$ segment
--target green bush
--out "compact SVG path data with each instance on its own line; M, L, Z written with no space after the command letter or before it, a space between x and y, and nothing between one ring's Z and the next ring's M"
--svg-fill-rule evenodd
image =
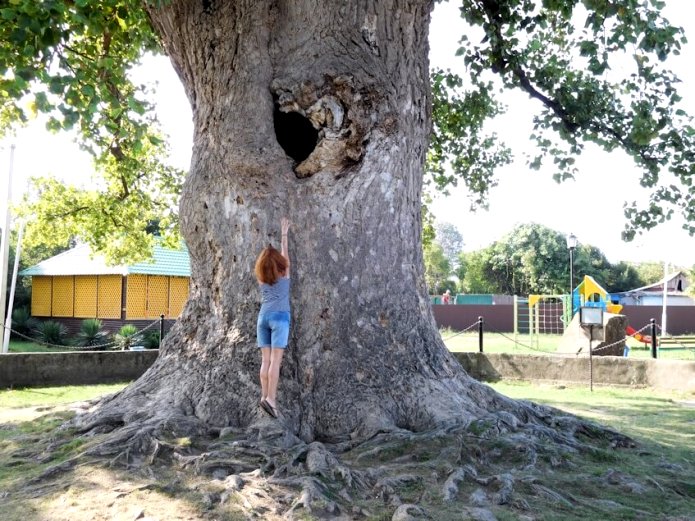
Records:
M158 349L160 346L160 331L148 331L144 336L142 341L142 345L147 349Z
M76 345L84 347L90 347L104 344L108 342L109 334L102 329L102 324L101 320L94 318L86 319L82 322L80 331L77 333L75 341ZM103 350L104 348L99 348Z
M11 326L12 330L27 336L36 328L38 324L37 320L32 317L29 311L25 306L14 310L12 313L12 324ZM13 338L20 337L16 334L12 333Z
M39 340L50 344L59 345L67 345L67 336L68 332L66 327L62 324L55 321L50 321L40 322L35 329L35 332Z
M126 350L135 345L141 340L141 336L135 326L127 323L126 325L122 326L114 338L117 349Z

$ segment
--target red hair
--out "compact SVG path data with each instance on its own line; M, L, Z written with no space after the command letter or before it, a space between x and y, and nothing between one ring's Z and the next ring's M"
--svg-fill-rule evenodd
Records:
M280 277L284 276L288 267L288 260L276 249L269 244L259 255L256 262L254 271L256 277L259 282L273 285Z

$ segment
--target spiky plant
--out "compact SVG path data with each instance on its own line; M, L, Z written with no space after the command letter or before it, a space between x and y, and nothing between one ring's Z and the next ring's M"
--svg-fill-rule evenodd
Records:
M67 345L67 340L68 332L66 327L62 323L50 320L48 321L40 322L35 329L36 334L40 340L46 343L56 345Z
M83 320L80 330L76 336L76 345L84 347L89 347L102 345L108 342L109 337L109 333L103 330L103 325L101 320L93 318Z
M29 311L25 306L14 310L12 313L12 322L11 329L16 332L24 335L28 335L36 328L38 324L37 320L32 317ZM20 336L13 332L11 336L15 337Z
M129 349L132 346L139 342L141 338L137 328L131 324L126 324L120 328L119 332L114 336L115 343L117 348L123 350Z

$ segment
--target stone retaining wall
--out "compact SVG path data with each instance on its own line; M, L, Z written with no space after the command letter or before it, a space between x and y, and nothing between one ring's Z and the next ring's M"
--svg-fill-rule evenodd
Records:
M467 372L473 377L482 381L515 380L544 381L589 384L590 378L590 362L589 357L497 354L471 353L453 353ZM593 357L593 382L597 385L605 385L647 387L695 392L695 362L660 359L634 359L619 357Z
M0 388L95 384L134 380L143 374L157 358L158 350L139 351L50 353L15 353L0 355ZM513 380L542 381L589 384L589 357L577 357L506 354L483 354L475 352L453 353L471 376L482 381ZM670 360L636 359L617 357L593 357L593 380L596 385L607 385L647 387L695 392L695 362Z
M0 389L15 387L31 387L92 384L120 382L137 379L153 364L158 355L159 350L146 350L142 351L111 351L55 353L12 353L0 355Z

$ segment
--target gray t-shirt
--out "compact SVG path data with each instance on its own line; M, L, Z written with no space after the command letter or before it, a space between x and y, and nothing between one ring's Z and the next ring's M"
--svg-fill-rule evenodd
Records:
M279 311L290 311L289 295L290 285L290 277L284 277L279 279L272 285L260 283L261 297L261 306L260 313Z

